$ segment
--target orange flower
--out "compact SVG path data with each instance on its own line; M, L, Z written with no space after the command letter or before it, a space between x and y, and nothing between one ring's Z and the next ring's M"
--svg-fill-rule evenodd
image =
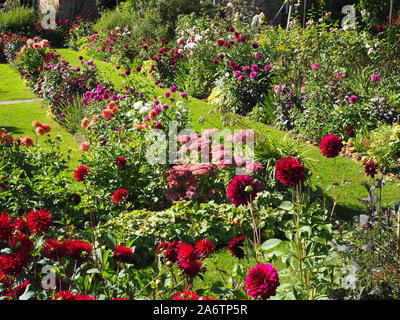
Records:
M89 151L90 147L87 141L85 141L81 143L80 148L81 151Z
M94 115L92 116L91 125L94 125L96 123L97 117L98 116Z
M84 118L81 123L81 127L82 127L86 128L88 124L88 120L89 122L88 118Z
M27 148L33 145L33 141L29 136L25 136L22 140L22 144Z
M108 107L111 111L114 107L115 109L116 103L115 101L111 101L108 105Z
M41 136L44 135L45 131L44 131L43 127L39 126L41 127L37 126L35 130L36 134Z
M33 121L32 124L32 126L36 128L36 127L40 126L38 127L42 126L40 122L36 121Z
M116 107L115 107L111 109L112 113L115 114L119 112L119 109Z
M143 127L147 129L148 127L148 123L146 121L143 125Z
M51 127L47 124L43 124L42 127L45 133L49 133L51 131Z
M8 134L4 131L5 132L0 133L0 143L3 143L3 141L5 145L12 145L14 140L12 136Z
M104 119L108 119L111 115L112 111L111 113L111 110L107 109L105 109L102 111L102 115Z
M157 118L157 112L155 110L151 110L148 112L148 117L149 115L150 119L154 119L153 120Z
M90 125L86 127L86 131L88 132L92 129L92 125L91 127Z

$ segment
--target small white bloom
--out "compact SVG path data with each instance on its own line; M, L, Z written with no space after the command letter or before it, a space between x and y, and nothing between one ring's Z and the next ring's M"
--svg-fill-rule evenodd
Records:
M137 101L139 102L136 102L133 106L134 109L137 110L138 110L143 107L143 102L141 101Z

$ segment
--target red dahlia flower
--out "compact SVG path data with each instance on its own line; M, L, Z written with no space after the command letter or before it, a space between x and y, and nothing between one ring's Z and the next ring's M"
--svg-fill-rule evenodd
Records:
M12 294L9 289L6 290L4 295L6 298L6 296L10 298L8 299L17 299L25 292L26 288L30 282L28 279L25 279L23 283L20 285L12 289Z
M15 229L19 232L23 234L28 234L29 232L28 225L24 217L20 217L15 221L14 225Z
M54 261L57 261L61 259L67 255L68 251L68 249L65 243L66 242L60 242L53 238L52 239L48 239L43 246L43 249L45 253L48 258Z
M50 211L45 211L48 209L38 209L40 210L36 210L30 211L27 215L27 222L28 228L31 232L35 232L35 234L46 232L49 228L51 226L53 217L50 213Z
M33 145L33 141L32 138L28 137L30 136L25 136L22 140L22 144L27 148Z
M305 167L296 159L291 158L287 157L282 159L277 163L276 170L276 176L278 180L286 186L292 186L296 185L305 178L304 175Z
M83 182L88 175L90 171L88 167L84 165L80 165L74 172L74 176L73 174L74 179L78 182Z
M15 276L19 275L22 271L24 267L29 260L30 256L19 252L13 253L15 254L0 255L0 265L2 268L2 272L5 274Z
M164 256L167 261L176 262L177 260L179 246L182 244L181 241L178 241L174 240L166 247Z
M368 161L370 162L365 163L365 171L367 175L367 176L371 176L373 179L378 172L379 167L372 161Z
M9 240L10 237L12 233L14 226L12 222L12 218L8 216L10 215L9 214L4 212L1 212L0 219L0 240Z
M126 163L127 162L125 158L121 156L122 157L118 157L116 160L116 163L115 163L117 167L121 168L125 167Z
M334 158L338 156L341 151L343 147L343 145L342 140L337 136L332 134L328 134L330 135L325 136L321 142L320 145L320 149L323 155L328 158Z
M162 242L157 246L156 253L158 255L163 252L165 251L169 244L169 242L168 241L164 241Z
M31 239L27 236L23 234L18 234L11 239L11 249L13 249L14 253L19 253L23 255L28 256L33 249L33 243Z
M195 291L191 291L189 288L188 290L184 289L184 291L177 292L172 298L171 300L200 300L201 298Z
M256 299L259 295L264 301L272 296L276 295L276 288L280 285L277 270L268 264L259 264L255 267L251 268L246 278L245 285L245 290L248 291L248 295L253 297Z
M114 259L117 261L125 263L131 263L132 256L134 255L134 250L125 246L119 245L121 246L118 246L114 247Z
M51 300L95 300L93 296L79 294L75 294L71 292L67 291L63 291L55 293L54 298Z
M202 266L194 249L190 244L189 244L184 243L179 246L177 254L178 264L179 269L183 270L185 274L186 274L190 277L195 277L199 272Z
M237 258L240 259L244 257L244 250L240 247L244 246L244 240L245 240L244 236L239 236L232 239L228 247L228 249L231 253L232 256Z
M232 182L228 185L227 192L228 197L231 202L237 206L243 205L247 205L252 202L255 198L258 192L264 189L262 185L254 182L253 178L246 175L238 175L232 179Z
M77 240L69 239L65 241L65 245L67 249L67 255L72 259L81 261L88 260L92 253L92 248L90 244L84 241L81 240Z
M204 239L197 241L195 245L195 251L199 258L202 260L206 258L212 254L215 248L215 246L212 242L207 239Z
M123 189L119 189L115 191L112 196L112 201L116 204L117 204L124 199L128 197L129 194L127 190Z

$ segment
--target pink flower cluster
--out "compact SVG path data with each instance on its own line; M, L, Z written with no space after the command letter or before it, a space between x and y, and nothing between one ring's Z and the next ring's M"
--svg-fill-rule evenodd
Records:
M201 160L204 162L210 162L216 165L220 169L226 169L229 165L233 165L234 167L245 168L247 174L262 170L262 165L249 159L245 159L242 155L238 155L232 158L232 152L222 144L212 146L212 141L210 138L220 131L217 129L210 129L203 132L203 134L181 135L177 137L178 142L182 144L182 146L178 152L179 157L176 162L184 162L184 156L189 152L195 151L201 153ZM227 136L226 141L236 144L245 144L255 140L255 133L251 130L240 130L234 134Z
M167 178L169 189L166 194L167 199L171 201L181 201L185 199L197 199L200 195L198 191L200 187L197 183L199 176L208 176L214 178L216 177L215 166L210 163L205 163L203 164L186 164L178 166L175 166L169 170L169 174ZM208 198L212 198L215 192L216 191L210 190L206 196Z

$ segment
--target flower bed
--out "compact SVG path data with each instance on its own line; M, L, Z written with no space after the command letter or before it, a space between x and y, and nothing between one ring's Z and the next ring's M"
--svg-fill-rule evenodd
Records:
M81 164L72 170L68 169L69 155L59 152L59 137L50 140L51 126L36 121L32 123L33 137L13 137L4 128L0 133L0 210L0 296L4 299L42 299L75 300L136 299L335 299L343 290L348 298L397 298L399 279L395 263L399 255L398 202L383 204L384 172L394 169L398 140L398 98L393 95L398 75L396 67L380 76L372 67L371 58L382 66L389 63L383 56L398 51L396 40L383 41L371 48L375 37L361 31L329 30L327 23L299 29L294 22L290 34L271 27L246 25L237 20L219 22L192 16L181 18L177 37L172 43L135 39L128 27L83 36L78 25L72 30L71 45L82 43L86 53L113 64L124 81L124 88L117 89L100 75L94 60L79 57L79 66L73 67L48 47L48 40L20 38L21 47L12 63L33 90L50 104L49 114L80 138ZM260 132L210 128L199 133L191 130L187 92L199 96L210 93L214 85L212 104L227 117L231 112L256 117L264 112L263 120L269 121L276 116L280 126L316 140L322 155L334 170L332 184L311 183L311 175L318 175L311 161L289 143L273 141ZM343 187L352 182L345 179L347 164L341 172L336 159L351 144L345 142L350 137L360 151L370 152L371 159L365 162L365 173L371 184L363 183L370 197L358 200L366 206L366 216L354 211L358 221L353 223L336 215ZM142 82L145 74L164 92L157 96ZM371 152L362 139L367 137L382 144ZM224 265L219 260L225 251L232 259ZM352 67L348 55L354 56L359 53L356 66ZM313 46L317 41L334 45L325 48ZM39 145L45 143L51 148L46 153ZM363 266L362 271L350 262L355 261ZM373 130L368 134L359 135L360 130ZM331 54L335 48L344 53Z

